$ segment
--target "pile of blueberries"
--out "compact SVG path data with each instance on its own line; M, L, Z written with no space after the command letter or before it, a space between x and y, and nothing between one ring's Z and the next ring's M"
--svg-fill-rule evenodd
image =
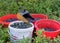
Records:
M3 21L6 22L11 22L19 20L16 18L11 18ZM39 20L41 18L34 18L34 20L30 20L32 19L27 18L29 22L31 22Z
M54 29L46 28L43 29L46 31L56 31Z
M10 25L11 27L19 29L25 29L33 26L29 23L23 22L17 22L15 23Z
M34 20L32 20L28 18L27 18L29 22L33 22L39 20L41 19L39 18L34 18Z
M9 19L3 21L5 22L12 22L18 20L17 18L11 18Z

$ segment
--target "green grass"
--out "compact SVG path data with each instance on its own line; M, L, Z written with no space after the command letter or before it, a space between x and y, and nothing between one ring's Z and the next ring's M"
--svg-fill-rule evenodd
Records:
M60 22L60 17L59 19L60 15L60 0L0 0L0 16L2 16L6 14L11 13L15 14L19 11L18 10L24 9L26 9L31 13L42 13L48 15L50 19L54 19L59 20ZM19 8L20 8L21 9L19 9ZM58 19L56 19L56 18L57 18Z
M6 15L6 14L16 14L19 10L22 10L22 9L27 9L30 13L43 13L43 14L48 15L49 19L53 19L58 21L60 21L60 0L0 0L0 16ZM1 26L0 26L0 43L10 43L10 41L9 41L9 35L7 31L8 29L5 28L1 28ZM52 42L52 41L45 38L43 38L39 40L38 41L39 37L36 37L37 40L36 40L36 42L33 43L39 43L40 40L43 42L40 42L40 43L48 43L50 41L50 43L60 43L60 38L59 37L53 40ZM7 40L7 41L6 41ZM43 41L42 40L43 40Z

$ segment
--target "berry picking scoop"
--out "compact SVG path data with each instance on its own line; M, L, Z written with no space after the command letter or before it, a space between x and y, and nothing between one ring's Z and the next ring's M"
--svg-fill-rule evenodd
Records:
M23 17L21 13L17 13L17 18L22 21L26 22L30 22L28 20Z

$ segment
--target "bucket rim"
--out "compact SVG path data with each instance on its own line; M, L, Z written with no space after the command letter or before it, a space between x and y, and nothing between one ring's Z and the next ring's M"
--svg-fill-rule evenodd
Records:
M18 29L20 28L17 29L13 27L9 26L12 24L18 22L24 22L22 21L14 21L10 23L8 27L8 28L21 31L25 31L26 29L26 31L35 29L34 28L34 27L33 23L29 23L33 26L25 29Z
M58 21L50 19L41 19L44 20L50 20L58 24L59 25L60 25ZM38 22L42 20L37 20L35 23L35 28L37 28L36 31L40 30L39 29L36 25L37 23ZM50 32L51 31L45 31L43 32L48 32L50 33L55 32L59 32L60 30L59 28L59 30L53 31ZM38 29L39 30L37 30L37 29Z

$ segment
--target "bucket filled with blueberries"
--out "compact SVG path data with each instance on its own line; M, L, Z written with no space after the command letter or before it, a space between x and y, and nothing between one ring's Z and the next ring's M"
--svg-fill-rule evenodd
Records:
M16 16L16 14L7 14L5 15L0 17L0 24L4 25L2 26L4 27L8 27L9 23L15 21L19 20L18 19Z
M51 38L52 39L58 36L59 34L60 29L60 25L57 21L49 19L45 19L41 20L38 20L35 24L36 33L38 36L37 31L40 30L41 30L41 27L44 31L43 30L42 35L48 37L46 38Z
M11 22L8 27L9 28L8 33L9 33L11 42L16 43L20 43L20 41L25 39L29 39L29 43L31 42L32 38L32 34L34 29L34 25L32 23L28 23L21 21L13 21L15 22Z

